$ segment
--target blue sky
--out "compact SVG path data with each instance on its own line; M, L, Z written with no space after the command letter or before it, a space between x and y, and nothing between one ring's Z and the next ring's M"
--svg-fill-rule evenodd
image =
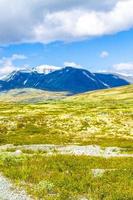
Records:
M42 65L49 65L62 67L65 65L69 65L77 67L83 67L91 71L101 71L116 72L133 75L133 16L131 6L133 2L132 0L105 0L101 3L97 0L89 0L85 1L75 0L68 1L68 5L63 1L58 0L50 1L46 0L45 5L42 0L28 0L27 4L20 0L18 5L18 1L14 0L14 5L12 6L9 0L0 0L0 11L5 9L5 13L7 12L12 14L9 18L1 15L0 25L4 27L0 33L0 74L4 75L17 68L34 67ZM22 12L21 7L26 9Z

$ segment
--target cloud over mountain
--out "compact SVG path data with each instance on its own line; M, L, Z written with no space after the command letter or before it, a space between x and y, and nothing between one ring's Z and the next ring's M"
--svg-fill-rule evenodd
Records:
M113 67L116 72L124 74L133 75L133 62L129 62L125 63L122 63L114 64Z
M133 6L133 0L105 0L101 1L97 0L47 0L29 0L25 1L21 0L0 0L0 43L3 44L17 43L28 42L39 42L46 43L58 40L63 41L72 41L77 40L110 34L116 33L125 30L127 30L133 27L133 14L132 10Z
M5 75L13 71L14 70L16 70L16 66L14 65L14 61L18 60L22 60L28 58L24 55L20 54L14 54L10 57L2 57L0 60L0 77Z

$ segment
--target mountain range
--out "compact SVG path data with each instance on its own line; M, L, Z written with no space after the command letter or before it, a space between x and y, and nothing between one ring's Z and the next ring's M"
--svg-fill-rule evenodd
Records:
M92 73L85 69L74 68L69 66L64 68L63 68L47 74L43 73L40 73L35 70L20 70L14 71L6 76L3 80L0 80L0 91L8 91L12 89L29 88L39 89L47 91L64 92L62 91L68 92L71 94L75 94L90 91L109 88L127 85L131 82L118 75L114 74L96 73Z

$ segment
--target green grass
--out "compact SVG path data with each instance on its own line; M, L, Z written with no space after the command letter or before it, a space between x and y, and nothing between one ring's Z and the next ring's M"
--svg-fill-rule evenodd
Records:
M83 94L61 100L47 101L43 103L28 104L12 103L5 103L1 102L0 107L0 144L6 144L8 143L15 144L72 144L77 143L82 145L93 144L98 144L102 146L110 146L129 147L133 147L133 85L119 88L88 93Z
M96 144L105 147L110 146L125 147L121 153L132 153L133 149L133 85L124 87L88 93L74 96L59 100L50 100L44 101L45 98L41 98L42 103L38 103L31 98L24 96L20 100L18 96L17 101L6 102L1 99L0 110L0 145L7 144L13 144L17 145L22 144L78 144L83 145ZM56 152L50 156L41 151L35 152L28 150L22 149L23 153L21 156L16 156L10 151L15 151L16 148L9 148L6 153L1 151L0 156L0 171L19 186L25 188L27 192L37 199L52 200L81 200L85 198L93 200L133 200L133 158L109 158L109 159L97 157L58 155ZM92 169L106 169L105 173L101 176L94 177L92 173Z
M28 192L30 194L38 199L51 200L77 200L85 197L89 199L92 198L92 200L129 200L133 199L133 194L132 190L133 186L133 158L114 158L110 159L82 156L67 156L61 155L47 156L43 156L39 155L29 157L23 156L19 157L7 156L1 156L0 166L0 170L8 177L12 180L18 185L25 188ZM106 169L107 171L101 176L94 177L92 173L92 169Z

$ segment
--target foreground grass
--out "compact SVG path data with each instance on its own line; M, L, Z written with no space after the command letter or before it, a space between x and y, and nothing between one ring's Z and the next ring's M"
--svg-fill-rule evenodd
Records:
M48 200L80 200L84 198L88 199L97 200L129 200L133 199L133 194L132 190L133 186L133 158L115 158L109 159L101 158L97 158L82 156L63 156L65 155L42 156L38 154L33 156L22 156L18 157L8 156L0 156L0 169L5 175L11 179L17 184L25 188L34 198ZM106 169L103 175L95 177L92 173L92 169Z
M94 144L98 144L102 146L116 146L120 147L133 148L133 85L125 87L112 89L83 94L68 98L64 100L52 101L47 101L43 103L29 104L5 103L1 102L0 107L0 144L6 144L8 143L15 144L72 144L77 143L81 145Z

